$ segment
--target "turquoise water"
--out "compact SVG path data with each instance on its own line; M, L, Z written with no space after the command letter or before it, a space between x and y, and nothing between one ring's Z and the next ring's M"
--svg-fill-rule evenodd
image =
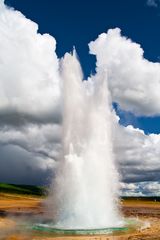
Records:
M92 229L63 229L55 227L52 223L42 224L44 223L39 223L28 226L30 229L30 230L43 233L43 234L48 233L54 234L57 235L90 235L109 234L117 232L124 232L135 229L139 226L139 222L136 220L130 219L126 219L125 222L124 226L120 227L101 228L101 229L96 228Z
M37 231L51 233L59 235L88 235L105 234L109 234L113 232L127 231L130 229L127 227L111 228L94 229L60 229L47 226L40 224L42 225L34 225L32 228L32 230L36 230Z

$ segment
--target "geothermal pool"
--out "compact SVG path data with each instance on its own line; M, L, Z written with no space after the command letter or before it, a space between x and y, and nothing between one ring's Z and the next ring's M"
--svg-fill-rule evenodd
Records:
M42 223L36 224L30 227L33 230L41 232L48 232L52 233L56 235L101 235L114 233L125 232L135 229L139 226L140 226L140 222L134 219L131 220L126 220L124 226L122 227L113 227L107 228L83 229L71 229L55 228L55 227L52 223L46 224L47 223L43 224Z
M25 225L23 225L23 228L28 231L31 232L31 231L37 233L44 234L44 236L48 234L49 234L52 236L77 236L81 235L85 236L92 235L110 235L130 233L135 231L144 227L145 224L146 223L135 218L129 218L124 220L124 226L122 227L103 228L91 229L71 229L55 228L54 224L52 223L28 223Z
M38 224L34 226L33 225L32 230L47 233L52 233L54 235L65 235L63 236L71 235L69 236L78 235L107 235L113 233L126 232L130 230L130 228L128 227L111 228L93 229L58 229L46 224Z

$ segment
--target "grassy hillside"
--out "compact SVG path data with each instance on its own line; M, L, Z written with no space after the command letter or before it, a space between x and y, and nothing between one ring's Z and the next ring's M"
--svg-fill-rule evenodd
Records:
M43 196L45 192L45 188L44 187L34 186L26 185L22 185L10 184L0 183L0 193L7 193L20 194L35 195L39 196Z
M144 197L146 196L140 197L136 196L138 197L121 197L122 200L139 201L149 201L160 202L160 197L158 196L148 196Z

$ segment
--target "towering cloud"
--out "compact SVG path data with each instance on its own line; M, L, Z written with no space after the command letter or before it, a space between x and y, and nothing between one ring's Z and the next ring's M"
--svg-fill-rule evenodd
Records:
M58 60L55 51L55 47L56 43L54 38L47 34L42 35L36 32L39 30L37 24L25 18L20 12L4 7L1 1L2 9L0 12L0 100L0 113L1 117L0 124L2 120L6 123L8 121L17 124L21 121L46 121L51 121L54 117L57 122L59 117L52 113L58 108L59 83Z
M93 42L89 44L90 49L90 53L95 54L97 58L97 68L103 68L107 69L109 81L109 86L112 96L113 101L119 103L122 109L132 112L137 115L142 115L151 116L160 114L160 63L154 63L149 61L143 57L143 50L139 44L133 42L125 37L122 36L120 29L116 28L117 29L110 29L107 33L103 33Z
M56 42L54 38L47 34L42 35L38 33L38 28L37 24L31 21L19 12L5 6L2 0L0 2L0 154L0 161L1 165L0 172L0 181L38 184L42 183L46 180L54 165L59 153L60 145L60 126L58 125L61 121L60 108L59 63L55 52Z

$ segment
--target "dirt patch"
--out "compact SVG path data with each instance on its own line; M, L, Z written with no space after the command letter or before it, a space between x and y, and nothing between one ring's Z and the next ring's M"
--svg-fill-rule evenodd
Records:
M157 202L133 201L126 200L122 202L122 210L123 214L127 217L137 217L147 224L141 229L137 229L136 231L128 233L122 233L117 235L111 236L107 235L103 236L66 236L68 237L60 236L52 236L44 234L45 233L39 234L35 232L31 232L25 231L19 228L20 223L24 222L27 215L27 219L43 214L45 210L44 205L44 199L37 197L26 196L22 195L4 194L0 194L0 239L3 240L52 240L50 239L59 240L160 240L160 203Z

